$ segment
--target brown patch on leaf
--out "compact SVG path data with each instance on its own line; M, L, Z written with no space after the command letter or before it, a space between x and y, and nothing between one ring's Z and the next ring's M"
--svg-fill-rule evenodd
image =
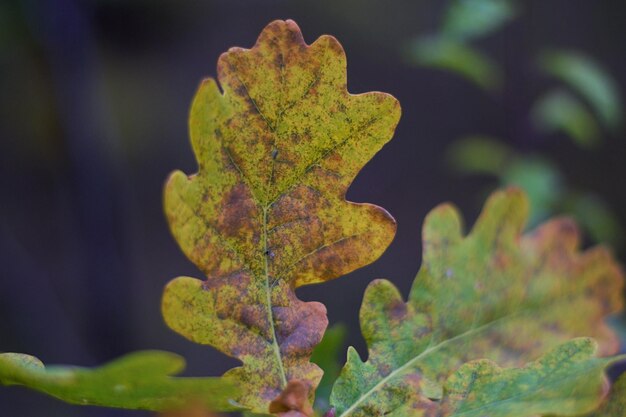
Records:
M222 200L221 209L222 209L217 218L217 228L223 233L225 237L236 237L245 233L249 233L253 231L258 227L257 222L259 215L259 211L257 206L250 191L244 184L240 183L235 186L225 194Z
M399 321L403 319L406 315L407 311L407 305L401 300L396 300L389 306L389 310L388 312L391 318L395 320L395 321Z

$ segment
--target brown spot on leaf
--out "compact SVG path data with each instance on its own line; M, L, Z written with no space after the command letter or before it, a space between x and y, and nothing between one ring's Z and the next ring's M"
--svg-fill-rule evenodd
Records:
M239 183L223 196L221 207L222 209L218 216L217 227L226 237L234 237L252 233L258 228L258 220L259 212L258 207L253 198L249 188L244 183Z
M389 307L388 312L391 318L395 321L399 321L403 319L406 315L407 311L407 305L401 300L395 300Z

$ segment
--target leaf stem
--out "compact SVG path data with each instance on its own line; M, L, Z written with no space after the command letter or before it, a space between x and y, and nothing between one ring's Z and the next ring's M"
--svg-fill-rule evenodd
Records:
M272 339L272 348L274 352L279 370L282 386L282 388L285 388L287 384L287 380L278 343L277 338L272 309L272 300L271 294L272 288L270 284L268 254L267 215L269 206L263 206L263 233L264 249L263 253L264 261L264 269L265 285L268 322L269 322Z

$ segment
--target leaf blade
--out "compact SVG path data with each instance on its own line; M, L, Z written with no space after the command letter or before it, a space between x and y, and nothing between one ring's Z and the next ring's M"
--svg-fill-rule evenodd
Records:
M518 417L559 412L563 415L578 415L598 407L604 391L605 383L604 369L613 360L595 357L597 347L593 339L575 339L556 348L539 359L521 368L501 368L491 361L481 360L465 364L446 381L444 398L442 408L447 409L447 415L453 416L478 417L487 414L493 417Z
M245 384L241 402L257 412L266 412L270 401L282 392L290 380L303 380L315 387L322 376L318 367L308 361L312 349L320 340L327 323L325 307L318 303L299 301L293 292L296 287L331 280L376 260L395 235L395 223L388 213L375 205L345 202L345 193L357 172L390 139L401 112L395 98L379 92L351 95L346 90L345 54L337 41L328 35L307 46L297 25L291 21L276 21L265 27L253 49L232 48L218 59L218 83L211 79L204 81L195 97L190 114L190 136L200 171L191 177L177 171L168 179L164 194L165 209L172 232L184 253L208 278L205 282L182 276L167 285L162 304L163 315L169 327L193 341L212 346L243 361L243 366L227 373Z
M374 281L366 290L360 316L362 331L368 345L369 357L364 363L352 349L347 364L333 390L331 401L341 416L389 413L399 407L397 397L406 402L415 394L437 399L443 394L436 387L445 381L450 373L466 362L480 358L487 358L501 365L519 367L573 337L590 336L599 338L601 355L615 354L618 344L615 334L601 320L622 307L620 292L623 276L608 252L599 247L579 254L577 232L572 222L564 219L548 222L529 234L522 235L523 225L528 213L526 198L518 189L509 189L491 196L470 234L463 236L461 217L451 205L441 205L427 216L423 229L424 250L423 263L406 304L394 285L384 280ZM568 312L573 309L579 313L574 319Z
M227 411L238 409L229 401L236 396L238 391L232 382L221 378L193 378L171 377L184 369L184 359L168 352L144 351L127 355L95 369L67 366L46 366L38 359L29 355L9 353L0 354L0 385L23 385L70 403L84 405L95 405L120 408L160 411L174 410L186 406L188 401L197 401L206 409Z

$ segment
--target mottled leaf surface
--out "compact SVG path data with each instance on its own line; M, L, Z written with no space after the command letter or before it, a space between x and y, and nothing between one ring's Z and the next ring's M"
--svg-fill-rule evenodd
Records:
M598 340L600 357L613 354L619 349L616 335L604 324L604 317L621 309L622 273L606 248L598 247L580 252L577 228L569 219L555 219L526 234L522 234L528 210L526 196L514 188L492 194L470 234L463 236L460 214L454 207L446 204L435 209L426 218L423 231L423 263L406 303L394 285L385 280L376 280L367 288L360 314L361 327L369 349L368 360L364 363L354 349L349 350L347 363L333 389L331 401L341 416L381 415L393 411L415 396L441 400L443 393L442 387L449 375L466 362L478 359L488 359L504 367L521 367L574 337L590 336Z
M159 411L176 409L186 406L189 400L199 404L206 409L232 410L237 409L228 400L237 396L237 391L233 383L223 378L200 378L172 377L184 369L184 360L178 356L167 352L145 351L127 355L105 365L95 369L65 366L46 366L37 358L29 355L13 353L0 353L0 385L22 385L40 391L69 403L133 409L142 409Z
M497 417L524 417L557 412L564 416L578 415L597 407L603 395L605 384L604 368L613 360L595 357L596 344L592 339L585 338L573 340L556 348L536 361L530 363L522 368L502 368L490 360L480 360L468 363L460 367L444 384L444 396L438 413L432 416Z
M265 27L253 49L232 48L218 59L218 82L210 78L202 83L192 105L189 124L192 145L199 165L198 173L190 176L178 171L171 175L165 187L165 209L171 229L183 252L208 278L203 281L187 277L177 278L167 286L162 303L165 320L171 328L195 342L210 345L242 361L243 365L226 373L240 382L245 391L238 401L256 412L267 412L269 404L292 380L308 381L313 389L321 378L321 370L309 361L312 348L319 342L327 325L326 311L322 304L297 300L294 291L296 287L331 280L372 262L387 248L395 233L395 222L384 210L373 205L347 202L344 194L357 173L391 137L401 112L397 101L385 93L348 94L345 55L338 41L326 35L307 46L297 25L291 21L276 21Z

